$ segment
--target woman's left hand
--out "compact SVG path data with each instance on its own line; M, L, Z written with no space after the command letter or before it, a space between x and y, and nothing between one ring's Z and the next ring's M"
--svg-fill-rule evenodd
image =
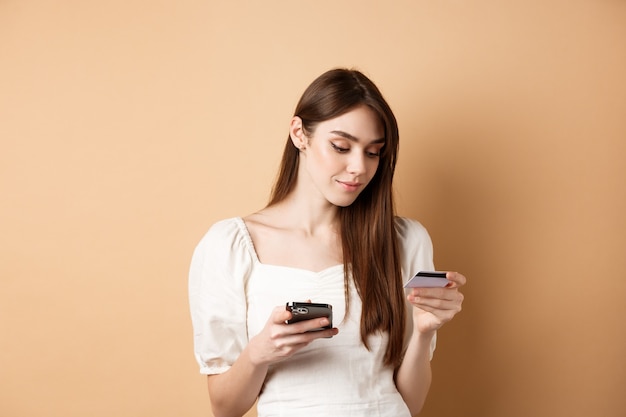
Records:
M415 329L420 332L425 333L437 330L444 324L452 319L455 315L461 311L464 296L458 289L466 283L466 278L462 274L455 272L447 272L446 278L452 282L449 286L442 288L412 288L407 296L407 300L413 305L413 319Z

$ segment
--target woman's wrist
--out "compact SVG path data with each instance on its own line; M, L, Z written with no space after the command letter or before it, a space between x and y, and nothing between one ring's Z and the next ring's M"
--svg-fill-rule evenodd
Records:
M431 329L425 330L420 329L417 325L414 329L413 336L417 342L430 344L432 340L435 336L436 334L436 330Z
M248 361L255 369L267 370L270 364L268 360L264 356L256 353L260 351L256 346L257 342L255 338L252 338L249 343L244 349L242 353L246 354Z

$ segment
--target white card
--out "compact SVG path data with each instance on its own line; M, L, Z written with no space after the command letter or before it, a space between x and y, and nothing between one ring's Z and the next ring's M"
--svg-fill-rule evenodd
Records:
M421 288L440 287L444 287L452 283L446 277L446 272L434 271L420 271L407 282L404 286L404 288Z

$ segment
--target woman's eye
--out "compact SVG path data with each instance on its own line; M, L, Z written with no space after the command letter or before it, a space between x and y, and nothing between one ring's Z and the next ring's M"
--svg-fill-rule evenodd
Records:
M368 150L367 148L365 152L367 156L372 158L379 157L380 157L382 151L382 147L374 147L369 149Z
M344 153L350 150L348 149L350 148L345 148L338 146L335 144L331 142L331 145L334 150L340 153Z

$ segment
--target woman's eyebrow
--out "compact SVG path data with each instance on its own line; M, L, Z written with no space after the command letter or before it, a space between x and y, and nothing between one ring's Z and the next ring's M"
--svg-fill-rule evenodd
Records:
M329 133L335 134L342 137L347 139L353 142L360 142L360 140L356 137L346 132L338 130L334 130ZM385 142L385 138L379 138L381 139L376 139L370 142L370 144L379 143L383 143Z

